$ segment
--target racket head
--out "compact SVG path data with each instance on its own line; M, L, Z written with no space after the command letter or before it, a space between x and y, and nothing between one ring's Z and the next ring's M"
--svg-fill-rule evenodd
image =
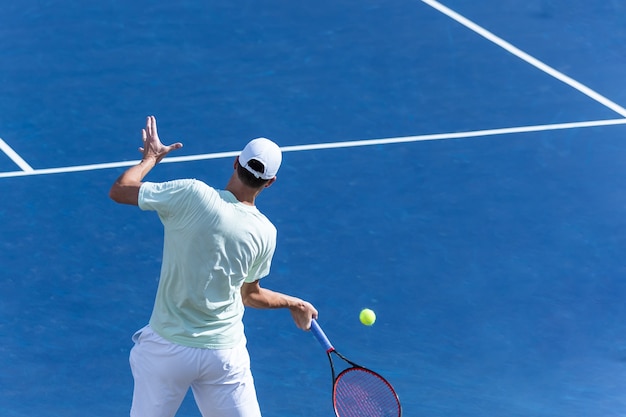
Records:
M389 382L380 375L366 368L357 366L346 369L337 376L333 386L333 401L335 413L338 417L401 417L402 413L399 399L394 389Z

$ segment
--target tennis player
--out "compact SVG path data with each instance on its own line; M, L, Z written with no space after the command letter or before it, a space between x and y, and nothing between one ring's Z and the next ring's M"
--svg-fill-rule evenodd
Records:
M276 243L276 228L255 206L255 200L261 191L273 184L282 160L281 151L275 143L265 138L253 139L234 160L234 170L224 190L218 190L198 180L184 179L161 183L142 182L144 178L169 152L181 148L182 144L163 145L158 137L155 117L149 116L142 132L143 144L141 161L124 172L111 187L110 197L118 203L136 205L143 210L156 211L164 227L164 245L160 279L152 314L148 325L134 334L130 360L134 381L133 398L130 415L134 417L167 417L175 415L190 387L198 407L204 417L261 417L253 380L242 320L245 306L260 308L288 308L299 329L307 330L318 313L312 304L301 299L260 287L260 279L268 275Z

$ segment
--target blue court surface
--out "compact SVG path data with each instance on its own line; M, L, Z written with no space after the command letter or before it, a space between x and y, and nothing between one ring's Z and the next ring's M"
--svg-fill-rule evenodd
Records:
M234 156L249 139L265 135L284 147L284 161L276 183L262 194L257 204L279 228L279 240L272 271L263 286L309 299L320 311L320 323L339 351L386 376L398 390L406 417L609 417L626 415L626 108L626 5L623 1L507 0L321 0L313 2L263 1L130 1L6 0L0 14L0 266L0 408L2 416L128 416L133 389L128 359L132 333L148 321L158 280L163 231L156 215L110 202L107 191L117 176L136 160L146 115L155 114L163 142L182 141L185 146L148 175L152 182L190 176L222 188L231 174ZM312 335L297 329L287 311L246 311L245 324L260 404L265 417L331 417L330 376L326 355ZM372 328L359 324L358 312L366 306L376 311L379 319ZM200 416L190 395L177 415Z

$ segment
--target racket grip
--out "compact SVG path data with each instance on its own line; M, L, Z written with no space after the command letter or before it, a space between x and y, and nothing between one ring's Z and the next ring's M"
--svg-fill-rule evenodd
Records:
M318 341L326 351L327 353L335 350L328 338L314 318L311 323L311 331Z

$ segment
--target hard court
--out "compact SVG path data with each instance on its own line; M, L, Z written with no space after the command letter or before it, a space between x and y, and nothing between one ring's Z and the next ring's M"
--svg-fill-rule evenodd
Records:
M230 176L235 155L250 138L266 136L283 146L284 161L276 183L262 194L257 205L277 225L279 236L272 271L262 285L310 300L320 311L319 321L339 351L386 376L398 390L406 417L614 417L626 415L626 215L626 81L626 4L620 1L562 0L342 0L306 2L232 0L228 2L138 0L134 1L4 0L0 17L0 405L2 416L128 416L133 388L128 361L132 333L148 321L158 280L163 232L157 215L110 202L107 191L117 175L136 161L146 115L156 115L162 140L185 144L146 178L155 181L194 176L220 189ZM297 330L287 311L246 311L245 324L259 400L264 417L331 417L330 376L326 356L312 335ZM366 306L376 311L379 320L370 328L359 324L358 312ZM177 415L199 416L190 395Z

